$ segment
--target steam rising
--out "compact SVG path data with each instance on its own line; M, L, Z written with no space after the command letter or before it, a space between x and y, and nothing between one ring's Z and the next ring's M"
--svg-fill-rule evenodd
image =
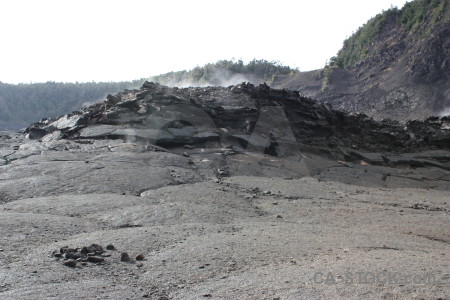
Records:
M438 115L442 117L446 116L450 116L450 107L448 107L446 108L439 113Z
M227 87L231 85L235 85L239 84L243 82L251 82L255 84L263 83L263 81L255 76L253 76L250 74L234 73L228 70L221 68L215 68L209 78L211 79L207 81L203 80L198 81L194 80L188 80L184 79L180 80L176 78L172 77L163 81L161 81L158 83L171 87L176 87L180 88L195 87L220 86Z

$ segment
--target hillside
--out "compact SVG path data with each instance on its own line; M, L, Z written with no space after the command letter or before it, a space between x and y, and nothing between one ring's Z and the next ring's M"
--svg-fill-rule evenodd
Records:
M336 57L332 57L328 65L323 69L286 76L278 76L273 83L272 87L295 89L310 97L331 103L335 108L353 112L363 112L379 119L387 117L402 120L425 117L442 113L450 107L450 33L450 13L447 1L416 0L408 3L402 9L392 8L376 16L359 29L346 41Z

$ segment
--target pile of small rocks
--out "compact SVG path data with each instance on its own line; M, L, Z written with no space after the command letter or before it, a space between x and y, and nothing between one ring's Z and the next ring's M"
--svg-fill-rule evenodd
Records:
M62 247L58 250L52 252L51 256L64 261L63 264L69 267L77 267L78 263L85 267L89 263L98 264L102 264L106 262L105 258L111 257L111 254L105 251L103 247L97 244L93 244L88 246L74 248L70 248L67 246ZM132 260L127 252L122 252L120 261L124 262L128 262L132 261ZM117 251L113 244L106 245L106 250L111 251ZM136 256L136 260L140 261L145 259L145 257L142 253Z

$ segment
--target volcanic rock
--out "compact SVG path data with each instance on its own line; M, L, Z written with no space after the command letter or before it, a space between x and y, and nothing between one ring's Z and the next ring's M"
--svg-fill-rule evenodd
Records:
M296 156L300 150L315 148L326 152L333 157L342 158L341 147L368 152L395 151L400 152L409 152L415 149L434 148L448 149L450 145L450 132L442 128L450 121L447 117L436 117L421 121L412 121L404 125L397 122L387 120L377 122L363 114L347 114L334 110L327 104L306 98L294 91L272 89L265 85L255 86L246 82L229 88L216 87L204 88L170 88L146 81L140 90L128 91L115 95L113 99L121 99L112 104L110 100L95 104L71 115L64 116L50 124L43 122L37 123L29 127L26 132L30 138L48 140L68 139L79 142L89 139L118 139L150 145L167 147L218 145L224 144L231 145L238 149L245 149L281 157ZM140 105L147 108L145 113L138 113Z
M65 266L72 267L72 268L76 267L77 263L77 261L75 260L68 260L63 263Z
M130 261L130 257L128 253L126 252L122 252L121 255L121 261L126 262Z
M445 117L403 124L387 120L379 123L362 114L348 114L334 110L327 105L304 97L295 92L245 84L227 88L201 88L173 89L147 82L140 90L126 91L63 118L60 124L73 126L48 126L59 119L34 124L29 128L42 128L47 135L37 140L18 133L8 133L9 139L0 135L0 155L7 163L0 168L0 244L4 251L0 252L0 299L99 298L136 299L148 294L150 298L197 299L214 291L211 297L219 299L300 298L336 298L336 289L343 298L376 298L408 298L413 294L423 298L444 298L448 295L446 255L449 251L448 222L450 179L450 156L446 140L450 131L441 126L449 122ZM346 272L383 272L387 270L393 274L435 274L438 285L386 284L323 284L331 265L337 276ZM129 248L140 253L149 253L148 263L130 264ZM72 269L62 267L66 257L80 257L76 277ZM102 252L113 248L111 242L121 247L121 252ZM28 277L37 269L40 276Z
M144 260L145 256L142 254L140 254L136 256L136 260L139 261Z
M100 263L105 261L105 259L100 257L92 256L88 256L87 259L89 262L94 263Z

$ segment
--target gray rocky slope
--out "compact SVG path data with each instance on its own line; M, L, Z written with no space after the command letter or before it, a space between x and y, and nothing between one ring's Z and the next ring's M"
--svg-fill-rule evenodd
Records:
M445 299L450 293L449 253L450 127L448 118L433 118L401 124L393 122L377 122L361 114L348 115L290 91L243 84L227 88L170 88L146 82L141 89L108 96L107 100L61 118L44 120L29 127L24 134L1 133L0 145L0 299L381 299Z
M406 30L397 14L388 14L386 21L367 47L368 56L357 63L340 68L336 67L328 67L323 69L289 75L278 76L271 84L272 87L298 90L305 95L314 99L329 102L337 109L349 112L362 112L377 119L390 118L404 121L410 119L421 119L440 114L450 114L450 7L447 3L438 22L433 16L433 12L430 8L420 27L413 30ZM341 52L348 50L344 44ZM431 1L421 1L429 4ZM364 26L369 27L369 23Z

